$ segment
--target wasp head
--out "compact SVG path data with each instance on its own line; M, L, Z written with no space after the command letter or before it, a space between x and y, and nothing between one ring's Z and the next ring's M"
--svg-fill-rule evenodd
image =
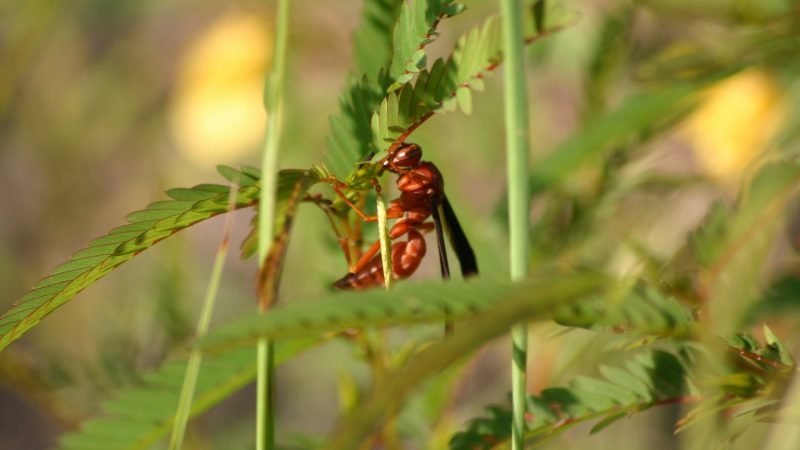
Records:
M400 171L414 168L419 165L422 157L422 150L419 145L411 143L405 143L401 145L390 155L386 159L383 163L383 169L394 171Z

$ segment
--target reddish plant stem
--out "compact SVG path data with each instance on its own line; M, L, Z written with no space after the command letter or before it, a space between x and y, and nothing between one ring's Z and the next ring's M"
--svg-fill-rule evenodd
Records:
M766 364L772 367L783 370L789 370L793 369L793 367L776 360L771 359L750 351L738 348L732 347L730 349L741 357L745 358Z

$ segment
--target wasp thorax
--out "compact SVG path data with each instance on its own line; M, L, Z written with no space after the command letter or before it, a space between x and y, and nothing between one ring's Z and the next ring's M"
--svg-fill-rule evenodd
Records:
M422 148L416 144L409 143L401 145L391 158L386 162L390 169L408 169L418 166L422 157Z

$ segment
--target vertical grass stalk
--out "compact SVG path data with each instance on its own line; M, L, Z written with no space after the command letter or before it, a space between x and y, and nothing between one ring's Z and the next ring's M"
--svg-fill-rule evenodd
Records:
M236 186L232 186L229 204L229 213L226 217L221 240L214 262L196 331L196 339L200 339L207 333L215 304L219 285L229 246L229 241L232 218L231 212L235 203ZM191 411L191 407L202 360L202 351L196 347L191 352L189 357L175 417L169 443L169 450L177 450L181 449Z
M273 67L265 85L264 104L267 114L267 122L265 134L265 140L262 151L262 173L258 228L259 233L258 248L258 255L260 263L260 270L264 270L266 259L270 249L275 223L275 205L277 186L278 147L283 106L283 94L286 69L286 60L288 33L289 0L279 0L276 17ZM275 390L274 347L272 342L266 339L259 339L257 353L258 372L257 377L256 450L272 450L275 446L275 409ZM260 310L264 314L270 305L260 304Z
M500 0L503 25L503 43L505 51L506 66L504 74L504 92L509 203L510 248L511 280L521 280L527 275L529 258L528 225L530 197L528 175L529 163L527 142L528 138L527 92L525 82L522 19L523 12L519 0ZM520 323L512 326L512 450L523 450L524 444L526 393L527 331L527 323Z

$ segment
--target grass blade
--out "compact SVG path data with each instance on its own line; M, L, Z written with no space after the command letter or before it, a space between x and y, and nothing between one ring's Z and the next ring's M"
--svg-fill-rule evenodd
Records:
M504 80L505 125L506 137L510 242L511 280L520 280L527 276L529 261L529 246L528 239L530 199L528 176L529 159L528 154L528 108L523 49L524 39L519 0L501 0L503 32L503 42L507 64ZM520 450L524 448L525 415L526 407L526 376L528 337L527 324L523 322L512 326L512 403L513 407L512 430L512 450Z

